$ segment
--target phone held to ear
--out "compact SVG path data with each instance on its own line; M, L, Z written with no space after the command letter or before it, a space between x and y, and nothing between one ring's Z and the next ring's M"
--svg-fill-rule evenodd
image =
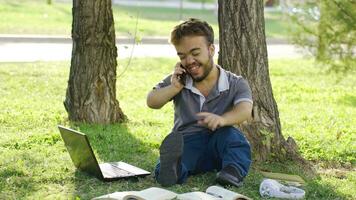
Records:
M184 85L185 85L187 73L185 72L177 77L179 77L179 79L180 83ZM181 63L180 67L184 69L185 69L183 65Z
M187 74L185 72L177 77L179 77L179 79L180 83L184 85L185 85L186 78Z

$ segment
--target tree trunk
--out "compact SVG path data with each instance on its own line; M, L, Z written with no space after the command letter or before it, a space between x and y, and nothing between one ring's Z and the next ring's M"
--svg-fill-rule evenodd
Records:
M119 122L126 118L119 106L119 102L116 99L116 85L117 49L115 45L115 33L112 9L111 0L73 0L73 12L72 35L73 45L70 72L66 97L64 104L69 116L69 120L74 121L105 124Z
M255 161L263 161L271 159L284 160L288 158L303 160L297 153L297 146L292 138L284 139L281 132L281 127L277 105L274 99L269 74L266 41L265 37L264 10L263 1L259 0L242 1L230 0L218 0L219 8L218 12L220 33L220 49L218 62L222 67L246 78L250 85L252 91L254 104L253 107L253 120L247 123L242 124L240 128L245 133L251 144Z

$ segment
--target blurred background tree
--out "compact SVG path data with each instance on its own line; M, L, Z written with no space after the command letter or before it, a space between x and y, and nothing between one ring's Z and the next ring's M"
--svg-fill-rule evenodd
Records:
M296 3L289 1L288 13L292 22L296 22L299 28L295 30L292 30L292 42L298 45L309 50L315 58L318 63L324 65L330 71L345 73L351 71L355 72L356 66L355 52L356 36L356 0L304 0Z

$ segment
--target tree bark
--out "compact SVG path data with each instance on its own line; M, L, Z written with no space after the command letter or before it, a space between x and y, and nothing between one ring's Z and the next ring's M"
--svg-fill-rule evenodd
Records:
M112 9L111 0L73 0L73 6L72 11L73 15L72 32L72 37L73 43L71 64L68 85L64 104L69 116L69 120L74 121L105 124L119 122L126 118L119 106L119 102L116 99L116 85L117 49L115 43L115 33Z
M281 128L278 110L276 102L273 96L269 75L264 18L264 8L263 1L259 0L251 0L247 1L241 0L218 0L219 8L218 12L220 33L220 49L218 62L222 67L246 78L250 85L252 91L254 104L253 107L253 120L247 123L242 124L240 127L250 141L255 161L263 161L271 159L284 160L287 158L303 160L297 152L297 146L292 138L285 140L281 132Z

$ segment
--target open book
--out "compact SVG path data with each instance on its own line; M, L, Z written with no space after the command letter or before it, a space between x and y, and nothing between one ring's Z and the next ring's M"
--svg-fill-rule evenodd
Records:
M298 186L305 185L305 182L300 176L296 175L286 174L280 173L276 173L261 171L261 174L266 178L278 180L284 182L288 185Z
M206 191L206 193L198 191L196 192L192 192L180 194L175 193L171 191L165 189L154 187L149 188L141 191L133 191L117 192L97 197L91 200L171 200L175 199L182 200L237 200L250 200L250 198L223 188L218 186L210 186Z
M176 198L177 194L171 191L160 188L154 187L153 187L140 191L133 191L117 192L109 194L94 198L91 200L170 200Z
M224 188L217 186L209 186L204 194L204 192L194 192L179 194L176 199L183 200L231 200L251 200L251 199L245 196L235 192L233 192Z

